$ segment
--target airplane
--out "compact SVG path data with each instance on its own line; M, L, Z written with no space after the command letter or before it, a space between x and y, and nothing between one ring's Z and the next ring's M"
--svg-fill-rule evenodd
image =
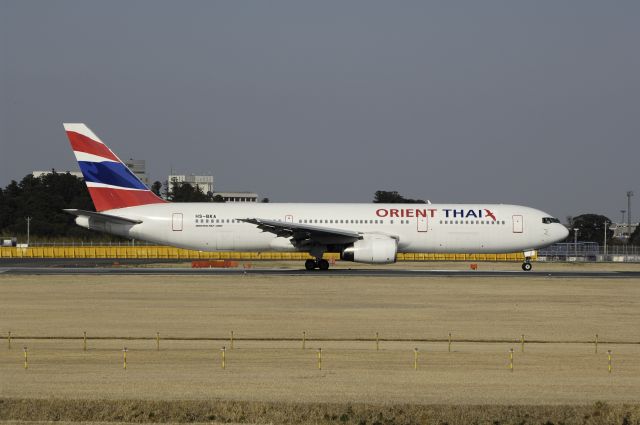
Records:
M76 216L76 224L84 228L160 244L201 251L287 251L308 252L313 259L305 260L306 270L328 270L329 262L322 257L326 253L340 253L340 260L372 264L388 264L396 262L397 253L508 253L521 251L524 255L523 271L532 270L531 259L535 250L563 240L568 236L568 230L559 220L542 211L525 206L497 204L423 204L247 203L173 203L160 198L141 182L127 167L84 123L65 123L64 127L82 173L96 211L69 209L64 210Z

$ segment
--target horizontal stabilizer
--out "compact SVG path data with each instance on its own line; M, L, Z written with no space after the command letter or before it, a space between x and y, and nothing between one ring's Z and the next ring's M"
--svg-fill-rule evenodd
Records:
M107 222L115 224L123 224L125 225L138 224L142 223L142 221L102 213L82 210L76 209L65 209L64 211L70 214L80 217L82 216L89 217L96 220Z

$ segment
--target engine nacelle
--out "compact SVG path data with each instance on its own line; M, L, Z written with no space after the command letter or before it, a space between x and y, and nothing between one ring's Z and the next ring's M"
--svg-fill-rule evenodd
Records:
M396 262L397 246L397 240L388 236L371 234L366 234L363 239L356 241L353 245L346 248L342 251L340 256L342 260L364 263L381 264L387 264Z

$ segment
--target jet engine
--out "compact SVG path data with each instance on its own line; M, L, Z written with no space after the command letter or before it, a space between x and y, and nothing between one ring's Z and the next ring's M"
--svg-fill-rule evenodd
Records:
M380 264L387 264L396 262L397 246L397 240L388 236L372 234L366 234L363 239L355 242L346 248L341 253L340 258L345 261L350 261L363 263Z

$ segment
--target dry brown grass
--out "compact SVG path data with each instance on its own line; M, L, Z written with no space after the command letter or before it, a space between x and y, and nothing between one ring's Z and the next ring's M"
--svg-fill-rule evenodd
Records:
M591 344L527 344L525 353L520 353L518 344L454 343L452 353L448 353L446 342L382 342L378 353L373 342L335 341L323 342L323 371L316 370L316 342L310 340L303 352L299 342L237 341L235 350L227 352L228 369L219 368L221 341L162 341L162 351L155 352L155 341L89 341L89 351L82 352L82 341L14 340L12 351L0 346L0 397L17 399L122 400L233 400L250 403L319 404L370 403L377 405L563 405L592 404L600 400L612 403L635 403L640 396L640 317L637 310L640 300L640 281L636 279L456 278L334 278L316 275L308 277L208 276L0 276L0 333L10 330L16 335L58 335L81 336L85 329L90 336L154 336L157 330L164 336L227 336L232 329L237 337L298 337L306 329L310 338L372 338L377 330L382 338L445 338L449 331L457 338L518 338L522 332L530 339L563 341L592 339L597 332L602 340L637 343L633 344L601 344L597 356ZM510 374L507 369L507 350L516 348L516 370ZM25 371L22 367L22 344L29 345L30 367ZM614 370L610 376L606 368L606 349L614 350ZM122 345L129 346L129 369L122 370ZM413 370L413 347L420 349L419 370Z
M406 405L344 404L242 402L232 401L173 401L105 400L0 400L0 420L6 425L27 425L49 423L89 423L93 424L136 423L213 423L328 424L360 425L429 424L580 424L584 425L607 424L640 424L640 405L609 405L601 402L582 406L464 406L437 405L427 406ZM19 422L26 417L29 422Z

